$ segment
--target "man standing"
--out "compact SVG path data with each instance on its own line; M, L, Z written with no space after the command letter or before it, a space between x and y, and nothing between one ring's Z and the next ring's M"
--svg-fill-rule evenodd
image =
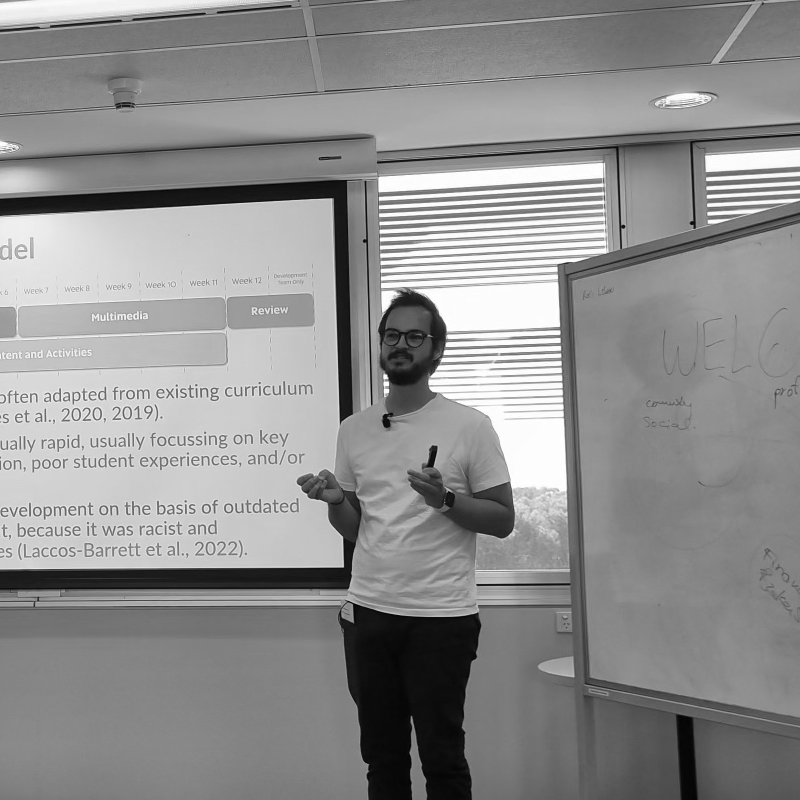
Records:
M443 358L447 329L435 305L424 295L404 289L396 295L380 322L380 364L391 385L386 399L344 420L339 431L335 470L300 476L297 481L309 498L327 502L330 523L346 539L355 543L350 588L340 613L349 689L358 707L362 756L367 765L369 800L411 800L411 723L412 719L429 800L470 800L471 778L466 758L463 726L465 695L472 660L476 657L480 626L475 579L476 532L505 538L515 526L510 478L499 442L488 416L431 391L428 380Z

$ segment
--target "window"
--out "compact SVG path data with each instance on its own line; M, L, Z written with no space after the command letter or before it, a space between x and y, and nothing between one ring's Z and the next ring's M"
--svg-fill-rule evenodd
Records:
M379 211L382 301L385 309L395 290L406 286L424 292L436 302L448 326L448 345L444 360L430 382L434 390L489 414L501 440L511 473L517 512L516 530L505 540L479 536L477 564L482 582L561 581L569 565L566 511L566 477L557 264L605 253L609 248L609 179L612 153L595 153L498 162L483 160L427 162L424 167L404 164L383 165L379 182Z
M695 145L695 183L698 200L698 224L714 224L800 200L800 139L781 139L704 143Z

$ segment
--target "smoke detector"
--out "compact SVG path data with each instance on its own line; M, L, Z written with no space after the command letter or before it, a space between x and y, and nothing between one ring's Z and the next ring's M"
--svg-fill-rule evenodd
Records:
M115 108L121 112L132 112L136 107L136 98L140 94L142 87L142 81L131 78L117 78L108 81L108 90L113 96Z

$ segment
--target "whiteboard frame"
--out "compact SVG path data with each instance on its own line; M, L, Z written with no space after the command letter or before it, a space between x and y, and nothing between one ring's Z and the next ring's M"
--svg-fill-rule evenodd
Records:
M800 739L800 718L782 716L743 707L725 705L700 698L664 694L643 688L593 679L590 674L586 612L585 579L579 434L578 430L573 322L572 283L575 279L598 275L628 267L800 223L800 202L788 205L716 225L706 227L581 261L559 265L559 291L561 310L562 357L564 365L565 423L568 494L568 527L569 531L575 662L575 687L577 708L581 775L581 799L588 800L596 783L595 729L593 700L614 701Z

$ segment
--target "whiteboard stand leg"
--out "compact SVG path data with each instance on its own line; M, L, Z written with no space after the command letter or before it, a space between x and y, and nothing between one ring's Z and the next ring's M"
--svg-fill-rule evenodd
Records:
M693 721L692 717L677 715L676 719L680 786L680 800L698 800Z
M585 696L579 689L576 696L578 741L580 800L596 800L598 796L598 782L596 752L596 732L594 706L595 701L591 698Z

